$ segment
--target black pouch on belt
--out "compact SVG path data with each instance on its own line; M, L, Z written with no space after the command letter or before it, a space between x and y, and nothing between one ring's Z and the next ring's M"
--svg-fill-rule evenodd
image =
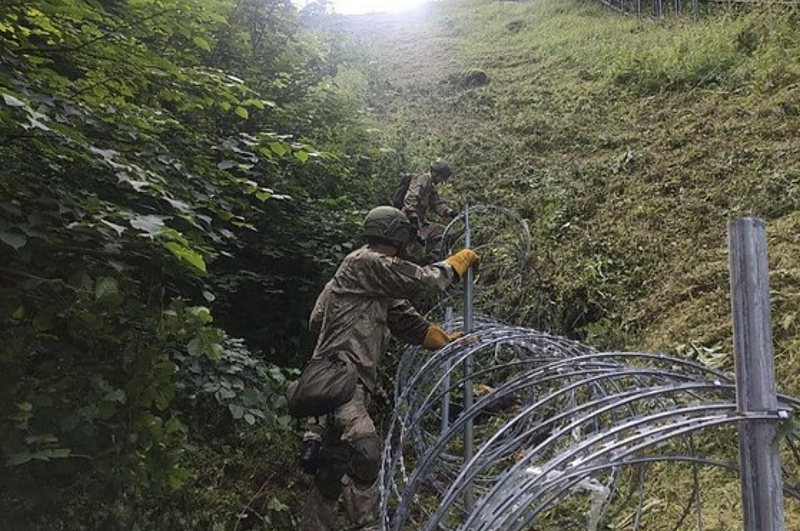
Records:
M289 412L294 418L302 418L325 415L351 400L355 392L358 376L356 368L345 356L338 352L329 352L320 358L312 359L303 370L299 380L288 387L286 394Z

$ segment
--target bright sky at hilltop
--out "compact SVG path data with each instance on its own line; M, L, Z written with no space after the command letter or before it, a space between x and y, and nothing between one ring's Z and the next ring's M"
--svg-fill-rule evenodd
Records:
M360 14L374 12L400 11L413 9L431 0L331 0L330 4L332 5L336 13L343 14ZM305 0L299 0L298 4L302 5L309 2Z
M355 14L371 12L398 11L410 9L418 6L426 2L426 0L333 0L333 4L336 12L344 14Z

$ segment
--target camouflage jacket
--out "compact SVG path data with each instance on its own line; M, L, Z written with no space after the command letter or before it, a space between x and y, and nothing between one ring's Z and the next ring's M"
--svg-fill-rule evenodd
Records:
M363 246L346 257L317 300L310 318L310 329L319 334L313 357L320 357L331 351L339 351L348 356L357 367L360 379L373 392L377 384L377 367L386 349L390 334L409 344L421 344L430 325L412 306L407 299L426 292L443 290L452 280L454 273L451 267L443 262L422 268L396 257L389 257Z
M434 182L433 177L430 173L423 173L423 174L413 177L406 193L402 209L405 214L409 216L414 215L418 218L421 226L425 226L428 222L426 216L429 210L433 210L437 214L442 217L446 217L451 213L452 209L440 198Z

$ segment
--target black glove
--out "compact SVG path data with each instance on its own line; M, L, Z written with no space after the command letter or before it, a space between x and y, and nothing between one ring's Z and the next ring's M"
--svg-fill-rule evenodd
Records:
M378 404L382 405L386 405L390 403L389 398L386 391L381 384L374 390L373 398Z
M420 227L419 220L416 214L409 214L407 217L410 224L411 224L415 231L418 231Z
M300 448L299 465L304 472L311 475L315 475L319 467L321 450L321 441L314 439L309 439L307 440L303 440Z

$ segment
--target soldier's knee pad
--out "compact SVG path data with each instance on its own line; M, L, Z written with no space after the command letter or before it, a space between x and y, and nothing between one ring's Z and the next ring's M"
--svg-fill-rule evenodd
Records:
M381 442L377 435L367 435L351 442L350 445L352 450L350 475L360 487L364 487L371 486L378 478L380 472L381 460Z
M333 501L337 501L343 489L343 485L342 480L346 473L345 467L339 463L323 462L314 478L316 487L321 495L327 499Z

